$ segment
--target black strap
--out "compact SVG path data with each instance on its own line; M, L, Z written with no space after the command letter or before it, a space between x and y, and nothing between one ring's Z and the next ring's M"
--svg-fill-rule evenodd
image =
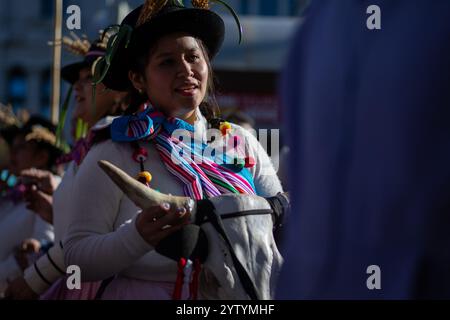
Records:
M263 215L269 215L273 214L273 210L271 209L259 209L257 210L250 210L225 214L221 214L220 216L221 220L225 220L229 219L242 217L246 216ZM208 217L205 216L201 217L197 214L195 223L199 225L209 222L210 222L208 218Z
M102 281L99 288L96 293L94 300L101 300L103 294L106 288L111 282L115 277L116 276L112 276Z
M289 202L289 198L287 193L278 193L276 196L267 198L266 199L273 211L273 215L272 216L274 220L274 230L276 230L282 227L285 217L288 212L290 208Z
M229 250L236 270L240 280L246 292L252 300L259 300L257 290L253 282L244 266L240 262L235 253L230 240L227 235L222 222L220 216L216 214L216 210L213 204L208 200L202 200L198 202L198 208L197 215L202 216L206 216L217 232L221 235L225 242ZM204 219L198 218L202 220Z
M47 285L51 286L52 285L52 281L51 283L48 279L46 279L37 266L36 261L34 264L34 267L36 271L39 276Z
M48 259L56 270L62 275L66 275L66 274L53 260L50 255L48 251L47 252L46 254Z

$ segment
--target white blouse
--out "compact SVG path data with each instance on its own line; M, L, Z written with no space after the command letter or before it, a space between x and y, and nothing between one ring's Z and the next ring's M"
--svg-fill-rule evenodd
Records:
M100 160L107 160L134 177L140 172L140 166L132 158L133 150L129 143L117 143L109 140L93 147L81 165L75 179L71 197L66 204L66 208L73 212L68 215L71 219L64 243L64 250L66 265L78 265L81 270L82 281L102 280L116 274L136 279L174 282L176 278L177 266L174 261L159 254L140 236L135 225L135 219L140 211L96 164ZM234 124L232 133L248 139L250 153L256 161L256 165L250 169L258 196L273 196L282 191L282 187L270 160L266 152L249 132ZM144 163L145 169L152 174L151 187L163 193L170 193L174 195L184 195L182 183L167 170L152 142L140 142L141 146L147 149L148 157ZM206 120L197 109L197 120L195 124L195 134L205 136L207 124Z

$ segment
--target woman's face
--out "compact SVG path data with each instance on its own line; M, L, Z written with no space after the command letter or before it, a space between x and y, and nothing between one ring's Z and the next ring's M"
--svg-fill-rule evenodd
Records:
M189 119L194 114L194 110L198 107L203 100L206 94L208 78L208 66L203 52L196 39L185 34L175 33L163 37L159 40L148 61L144 71L144 78L130 72L130 77L137 90L141 89L146 92L151 103L170 116L174 116L185 119Z
M96 101L95 110L93 110L92 99L92 77L90 68L84 68L80 70L78 80L74 83L75 99L75 107L72 116L72 130L76 125L76 120L79 118L88 123L88 127L91 127L104 116L112 111L113 107L117 105L117 101L121 96L117 91L105 90L105 86L101 83L96 86Z
M47 151L43 149L40 149L34 141L25 141L25 135L19 134L14 138L10 153L10 172L15 175L19 175L21 171L26 169L33 168L46 169L46 166L49 159L49 155Z

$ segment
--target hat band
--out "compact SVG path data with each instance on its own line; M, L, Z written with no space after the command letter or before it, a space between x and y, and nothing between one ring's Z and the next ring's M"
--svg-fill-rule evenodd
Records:
M86 56L86 57L91 56L104 56L105 54L105 52L101 51L91 51L87 53Z

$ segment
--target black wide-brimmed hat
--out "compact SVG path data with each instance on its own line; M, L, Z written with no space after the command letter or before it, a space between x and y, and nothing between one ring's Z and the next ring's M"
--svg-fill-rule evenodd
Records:
M142 21L142 16L146 14L143 10L148 11L148 4L140 6L129 13L121 23L120 28L128 30L128 35L116 38L118 43L114 44L115 48L114 55L111 56L109 65L104 64L101 68L106 68L102 82L109 88L115 90L124 91L132 87L128 77L128 72L131 66L131 62L144 53L148 52L149 46L162 37L172 33L181 32L189 34L201 40L207 49L211 60L218 52L224 40L225 30L224 22L220 16L214 12L206 8L188 8L183 6L177 1L166 1L163 7L150 14ZM162 1L153 1L154 7Z
M97 40L90 46L87 52L82 54L85 57L82 61L64 66L61 70L61 78L71 84L74 84L78 79L80 70L84 68L91 68L94 63L99 57L103 57L106 51L106 47L102 41Z

